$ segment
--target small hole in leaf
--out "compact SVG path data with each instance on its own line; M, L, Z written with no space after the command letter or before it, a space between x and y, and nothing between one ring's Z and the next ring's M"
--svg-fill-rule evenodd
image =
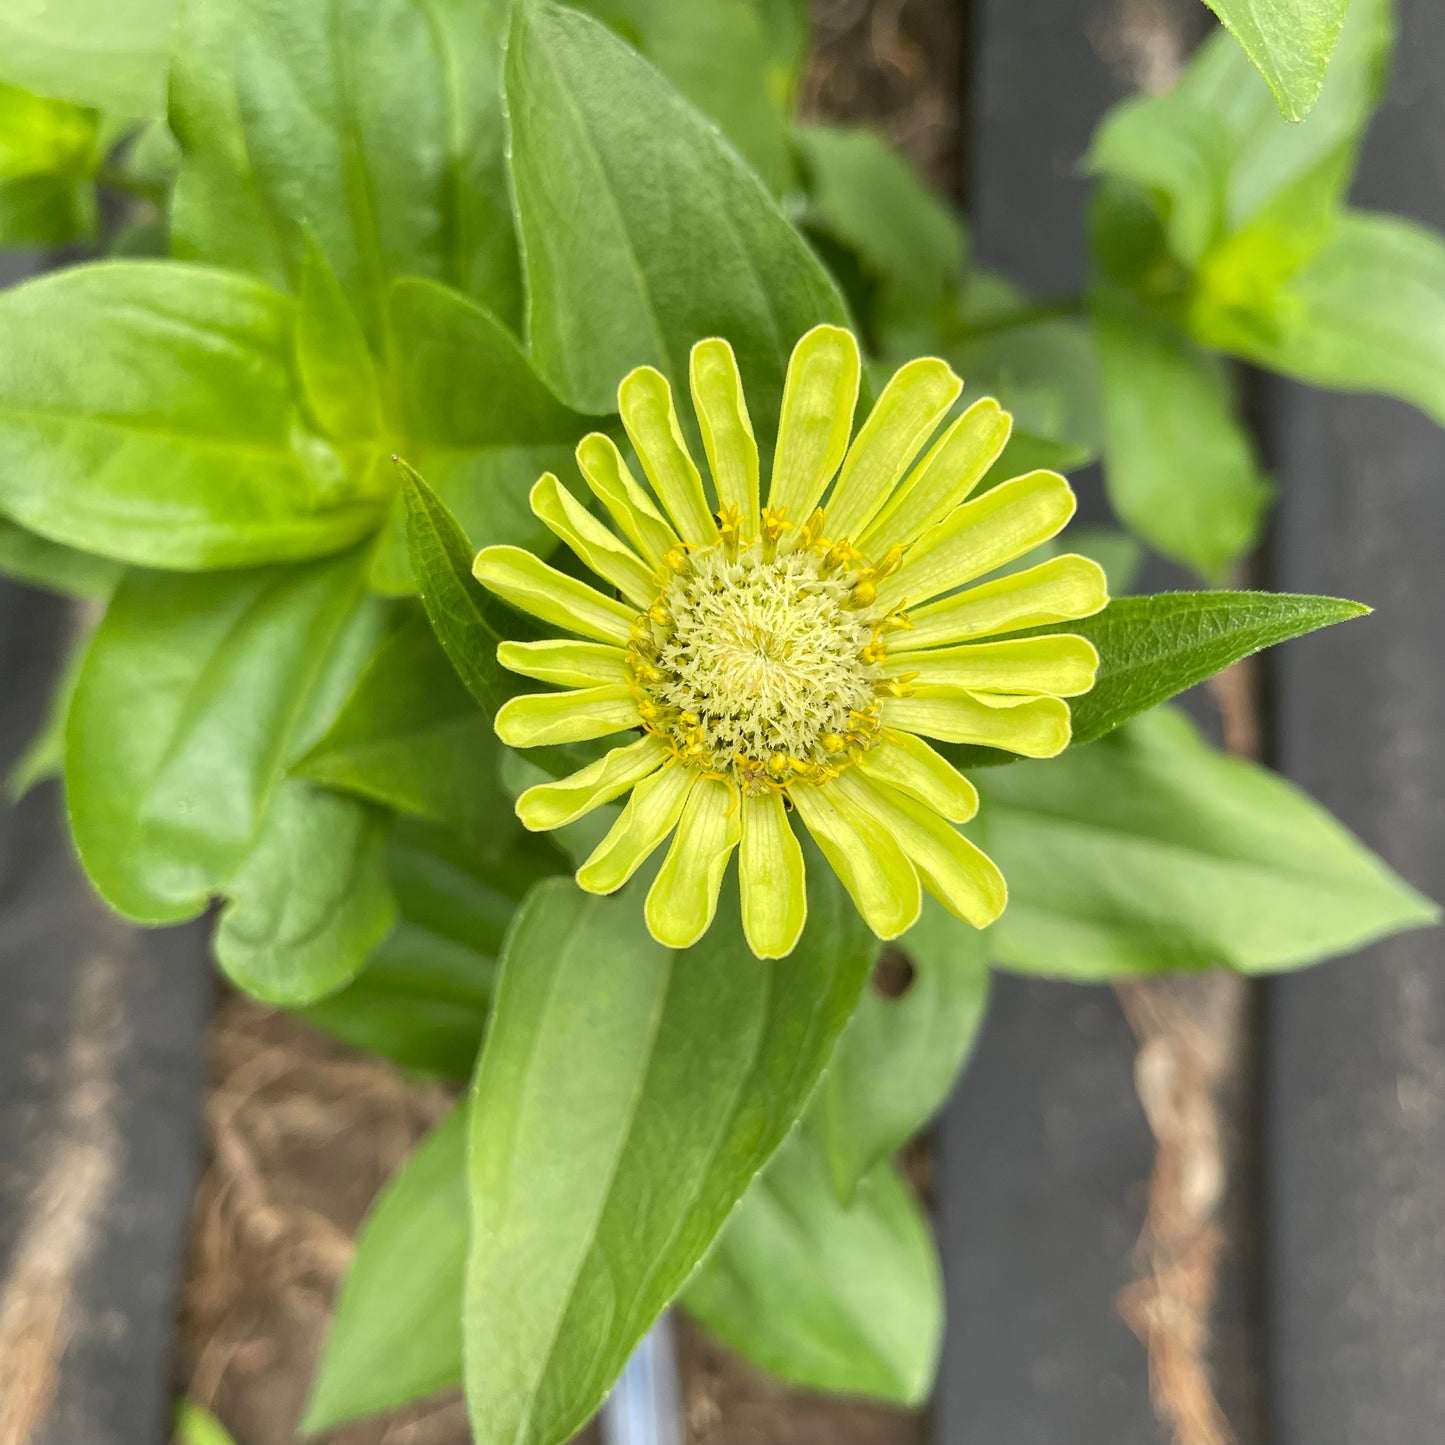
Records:
M874 992L884 999L897 1000L904 996L912 986L915 976L915 968L904 953L891 947L885 952L874 970L871 981Z

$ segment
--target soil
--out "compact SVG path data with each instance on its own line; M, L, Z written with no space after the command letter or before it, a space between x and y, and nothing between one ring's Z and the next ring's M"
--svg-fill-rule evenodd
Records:
M210 1158L198 1193L182 1311L177 1390L213 1410L241 1445L293 1445L338 1285L352 1259L353 1237L379 1187L452 1100L445 1089L408 1080L401 1071L338 1046L283 1014L232 996L223 1003L213 1029L211 1090L206 1111ZM874 126L901 148L943 193L957 196L961 188L959 114L962 62L961 7L953 0L814 0L815 53L802 91L806 114ZM920 1415L794 1391L754 1370L684 1321L679 1336L686 1445L922 1445L926 1430ZM452 1396L317 1437L321 1445L469 1445L462 1402ZM910 1174L927 1185L927 1150L909 1156ZM592 1431L578 1445L597 1445Z

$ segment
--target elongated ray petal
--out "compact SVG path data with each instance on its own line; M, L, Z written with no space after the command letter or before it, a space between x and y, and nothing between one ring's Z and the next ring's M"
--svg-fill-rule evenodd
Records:
M826 507L828 534L835 538L855 538L886 502L918 453L960 394L962 383L945 361L935 358L921 358L902 367L892 377L851 446Z
M985 928L998 918L1007 903L1007 887L1002 874L990 858L936 813L905 794L855 773L846 774L838 780L845 798L896 839L917 870L925 887L954 914L977 928Z
M620 817L575 875L579 886L592 893L609 893L622 886L673 830L698 775L685 767L667 766L650 775L635 787Z
M760 501L759 454L747 408L738 366L731 346L719 337L697 342L690 355L691 390L705 450L717 491L720 511L737 510L744 523L745 539L758 534Z
M834 786L799 786L790 793L800 817L848 891L866 922L881 939L897 937L915 922L921 909L921 889L915 868L885 828L838 797Z
M979 692L1050 694L1060 697L1080 696L1093 686L1099 661L1096 649L1084 638L1068 634L1054 635L970 644L888 658L884 675L916 673L919 683L943 685Z
M630 688L624 683L572 691L521 695L510 699L498 709L494 725L498 737L509 746L520 748L589 740L641 725L641 718Z
M485 587L521 610L573 633L606 642L627 643L638 611L604 595L580 581L561 572L519 547L505 545L486 548L474 559L473 574Z
M601 433L593 433L583 439L576 449L576 458L581 472L590 489L606 509L621 532L632 544L642 558L653 567L660 566L664 556L680 543L679 537L632 474L612 439Z
M1109 602L1107 582L1103 569L1091 559L1071 554L1051 559L1031 568L980 585L908 613L913 627L895 634L889 642L890 654L900 654L1031 627L1081 619L1101 611Z
M545 831L565 826L615 798L662 767L668 755L666 747L655 737L648 735L627 746L614 749L588 766L558 781L537 785L523 792L516 804L517 816L529 831Z
M1070 717L1068 703L1054 697L1028 698L1015 707L996 708L970 695L951 689L931 689L920 686L912 697L885 699L881 714L886 725L948 742L987 745L1031 757L1052 757L1065 750L1070 738Z
M698 468L689 453L681 431L668 382L654 367L641 367L628 374L619 387L618 400L622 420L652 487L683 540L703 546L717 540L717 530Z
M646 610L657 593L651 569L623 542L576 501L553 474L547 473L535 484L530 495L531 510L593 573L609 582L640 610Z
M1054 472L1036 471L1002 484L954 510L950 515L924 533L906 553L901 567L880 586L878 596L880 608L923 602L1019 557L1056 534L1072 516L1077 504L1066 480Z
M953 822L966 822L977 814L978 794L972 783L921 738L911 733L887 731L880 745L869 750L859 761L858 767L865 776L906 793Z
M605 643L550 639L530 642L505 641L498 645L497 660L502 666L515 673L538 680L568 687L592 687L624 682L627 678L626 653L619 647Z
M742 833L739 869L743 928L750 948L759 958L782 958L791 953L801 935L808 914L803 852L788 820L782 795L774 791L742 798Z
M1012 418L992 397L975 402L941 437L924 459L903 481L890 501L865 530L857 544L870 556L881 556L895 543L910 543L966 499L1000 456L1011 432Z
M846 454L861 377L861 360L853 334L835 326L820 325L803 336L792 353L786 378L768 504L771 509L785 512L789 519L801 523L813 512Z
M658 941L675 948L689 948L711 925L728 860L740 839L742 826L738 795L721 781L700 778L689 794L669 851L647 896L644 913L649 929Z

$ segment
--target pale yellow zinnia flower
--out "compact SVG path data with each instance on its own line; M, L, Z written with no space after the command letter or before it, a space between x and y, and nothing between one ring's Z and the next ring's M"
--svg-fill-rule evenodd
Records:
M608 588L599 591L513 546L488 547L476 557L475 577L507 602L572 634L572 639L502 643L497 657L507 669L567 690L517 696L498 710L495 729L506 744L521 748L634 732L636 737L570 777L528 789L516 809L528 829L554 829L631 790L620 817L576 874L580 887L603 894L618 889L669 836L673 839L645 901L646 922L659 942L685 948L710 927L729 857L737 849L745 937L761 958L788 955L805 925L804 857L793 827L801 819L878 937L895 938L917 919L924 887L958 916L983 928L1003 911L1007 889L998 868L956 828L977 812L975 787L923 739L986 745L1037 758L1058 754L1070 740L1069 698L1092 687L1098 656L1086 639L1061 633L990 642L979 639L1091 615L1108 601L1102 569L1072 554L959 591L1053 537L1071 517L1076 502L1064 478L1043 470L1011 479L966 502L1004 446L1011 420L991 398L973 404L916 460L959 396L962 383L941 359L920 359L898 370L849 444L862 363L850 332L821 325L799 341L788 369L766 507L761 504L759 456L734 355L726 340L701 340L691 354L691 391L713 484L710 491L684 440L666 378L653 368L637 368L619 386L619 413L652 490L644 490L609 437L593 433L578 446L579 469L616 528L607 528L549 473L532 490L532 510Z

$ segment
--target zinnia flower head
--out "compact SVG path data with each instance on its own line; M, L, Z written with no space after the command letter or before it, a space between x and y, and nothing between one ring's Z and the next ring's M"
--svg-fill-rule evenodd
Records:
M1071 554L961 590L1055 536L1075 511L1065 479L1043 470L1008 480L967 501L1007 442L1011 420L991 398L974 403L928 446L963 385L943 361L923 358L899 369L850 443L862 366L850 332L822 325L800 339L789 364L765 506L758 452L733 351L724 339L701 340L691 353L691 391L712 483L708 486L684 439L666 378L642 366L621 382L618 409L651 490L643 487L607 435L588 435L576 451L582 477L615 526L605 526L549 473L532 490L532 510L606 586L595 589L514 546L488 547L476 557L475 577L507 602L572 634L568 639L502 643L497 657L507 669L567 690L516 696L496 714L501 741L518 748L634 733L631 739L572 776L528 789L516 809L529 830L555 829L630 791L621 816L576 873L580 887L603 894L617 889L671 836L671 843L645 901L646 923L659 942L685 948L710 927L729 857L737 848L744 934L760 958L790 953L805 923L804 859L794 820L805 826L878 937L895 938L917 919L924 887L959 917L983 928L1003 911L1007 889L998 868L957 829L979 806L974 786L923 738L992 746L1035 758L1058 754L1070 740L1069 698L1092 687L1098 656L1086 639L1062 633L980 641L1096 613L1108 599L1099 565Z

